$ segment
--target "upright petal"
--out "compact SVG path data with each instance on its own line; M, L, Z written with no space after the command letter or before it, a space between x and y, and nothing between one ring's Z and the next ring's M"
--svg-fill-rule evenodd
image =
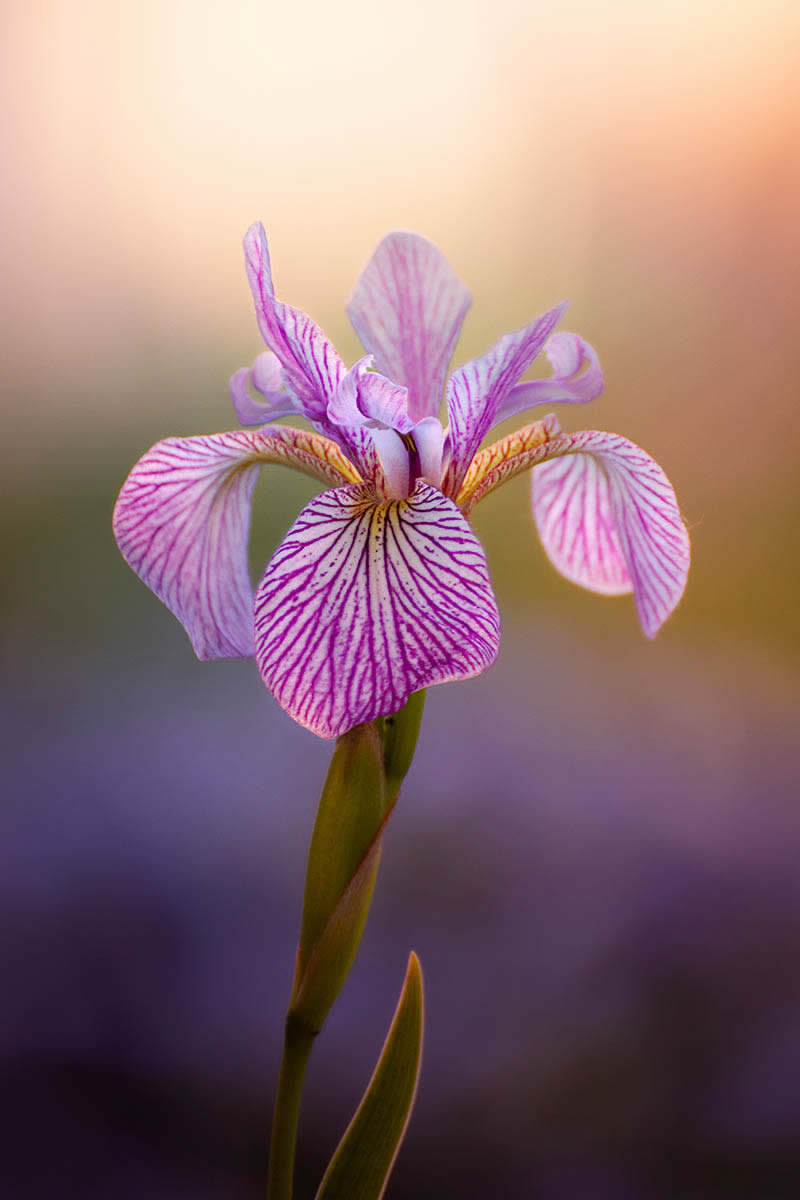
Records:
M344 487L320 495L305 508L270 562L256 596L256 657L265 684L294 719L322 737L335 737L356 724L398 711L411 693L426 686L479 674L495 660L499 642L499 617L482 548L454 503L421 480L405 501L376 503L370 487Z
M640 624L651 638L682 597L687 577L690 557L689 539L671 485L659 465L636 445L615 434L597 432L563 434L545 445L548 461L534 468L532 479L533 510L540 537L553 564L566 578L591 590L607 594L634 593Z
M534 406L545 403L584 403L597 398L603 391L603 376L596 353L589 344L577 335L565 332L552 334L543 348L553 370L552 378L522 382L513 387L500 407L493 421L495 425Z
M266 235L260 222L249 228L244 240L246 270L253 295L259 327L267 347L274 352L284 369L290 387L299 400L303 413L309 420L318 421L324 418L328 402L333 395L346 369L328 338L306 314L276 300L274 293Z
M447 389L447 403L450 426L448 440L450 459L443 483L443 489L448 496L456 496L474 455L491 427L511 390L539 353L566 307L562 303L517 332L505 335L485 355L466 364L451 374Z
M366 350L374 355L378 369L390 378L406 386L409 392L409 416L414 423L425 417L438 415L447 368L465 315L471 302L469 293L437 248L423 237L398 231L382 240L359 279L347 309L350 319Z
M200 659L253 655L253 591L249 576L247 550L251 497L259 467L266 463L290 464L334 487L354 480L354 470L332 442L305 431L274 426L258 432L238 431L203 437L171 438L157 444L135 465L121 491L114 512L113 527L120 550L132 568L182 622Z

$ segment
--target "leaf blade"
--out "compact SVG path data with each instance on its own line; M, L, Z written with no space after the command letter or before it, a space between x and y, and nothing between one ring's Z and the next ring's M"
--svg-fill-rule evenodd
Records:
M410 1119L418 1085L424 1022L424 1002L421 968L416 954L412 951L399 1001L377 1065L363 1097L330 1162L316 1196L316 1200L379 1200L383 1196Z

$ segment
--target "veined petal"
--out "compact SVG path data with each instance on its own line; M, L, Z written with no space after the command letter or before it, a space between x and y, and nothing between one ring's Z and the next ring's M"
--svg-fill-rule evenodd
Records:
M575 334L561 332L552 335L543 348L553 369L552 379L531 381L515 384L500 407L493 421L495 425L536 405L544 403L584 403L596 398L603 392L603 376L596 353L586 341Z
M499 617L482 548L455 505L434 488L419 480L410 498L399 502L377 502L369 486L341 488L321 494L305 508L270 562L256 596L256 657L265 684L294 719L322 737L335 737L356 724L398 711L411 693L429 685L476 675L493 663L499 645Z
M690 558L689 540L671 484L658 464L637 445L613 433L589 431L563 433L553 415L543 421L521 429L481 451L474 460L458 496L459 507L467 515L481 499L514 476L533 467L533 508L537 526L548 556L559 571L574 582L595 591L616 594L633 591L642 629L652 637L683 595Z
M369 418L401 433L409 432L413 425L408 413L408 392L406 388L392 382L381 374L365 371L359 376L359 407Z
M553 565L569 579L593 591L615 594L633 591L643 632L652 637L683 596L690 559L689 539L671 485L659 465L638 446L615 434L590 431L563 435L548 444L548 457L565 455L536 468L533 473L532 487L533 509L540 536Z
M450 496L456 496L471 462L511 390L536 357L567 306L560 304L517 332L505 335L483 356L471 361L451 374L447 389L447 403L450 426L448 440L450 460L443 482L443 491Z
M359 406L359 373L371 359L361 359L343 376L334 394L328 402L326 416L329 423L341 428L357 428L365 424L368 419Z
M409 388L408 412L412 422L438 415L446 372L465 315L472 301L469 293L437 248L423 237L398 231L382 240L359 279L347 309L352 323L366 350L373 354L380 372Z
M114 511L113 528L120 550L132 568L182 622L200 659L253 655L253 592L248 569L247 547L252 493L259 467L268 462L293 466L333 487L358 479L352 467L333 442L310 432L274 426L257 432L243 430L203 437L171 438L157 444L135 465L122 489Z
M541 421L522 428L479 451L474 457L464 478L456 502L467 517L479 501L502 484L547 457L546 444L561 435L562 431L555 415L550 414Z
M324 418L328 404L346 370L331 342L307 315L276 300L274 293L266 235L260 222L249 228L244 240L246 270L253 295L260 332L268 348L276 354L283 368L292 391L296 394L303 413L309 420L318 421Z

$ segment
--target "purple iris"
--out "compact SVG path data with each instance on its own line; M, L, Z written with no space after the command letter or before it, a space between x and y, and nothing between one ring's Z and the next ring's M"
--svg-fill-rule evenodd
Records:
M246 266L266 351L230 380L238 419L261 428L159 442L136 464L121 491L114 514L115 536L128 563L184 624L199 658L255 655L263 681L290 716L322 737L337 736L358 723L398 711L412 692L433 684L477 675L493 663L499 647L500 620L484 554L466 519L476 503L499 484L533 465L533 514L546 551L559 572L588 589L609 594L633 592L643 632L652 637L683 594L689 563L689 541L672 488L662 470L643 450L618 435L602 432L563 433L552 415L480 450L484 438L497 423L541 403L589 401L602 392L602 376L594 350L577 335L553 332L565 306L557 306L520 331L503 336L488 353L445 375L471 297L438 250L419 235L395 232L381 242L356 287L347 310L368 355L348 370L325 335L307 316L275 299L264 229L256 223L245 236ZM306 506L277 549L253 597L247 554L251 498L258 470L266 463L283 463L316 477L329 488ZM543 349L553 370L547 380L518 381ZM269 423L292 413L310 420L314 432ZM438 419L444 392L448 426Z

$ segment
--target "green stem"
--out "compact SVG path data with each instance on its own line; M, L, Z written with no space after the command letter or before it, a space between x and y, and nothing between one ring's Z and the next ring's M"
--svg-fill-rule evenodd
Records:
M267 1193L268 1200L292 1200L295 1153L300 1106L306 1069L315 1034L304 1026L299 1024L290 1017L286 1023L285 1040L273 1117Z
M380 850L380 834L414 755L422 714L425 692L417 692L396 715L353 728L338 739L322 795L310 846L300 937L274 1112L270 1153L267 1200L292 1200L295 1153L300 1106L306 1069L313 1042L352 965L370 905Z

